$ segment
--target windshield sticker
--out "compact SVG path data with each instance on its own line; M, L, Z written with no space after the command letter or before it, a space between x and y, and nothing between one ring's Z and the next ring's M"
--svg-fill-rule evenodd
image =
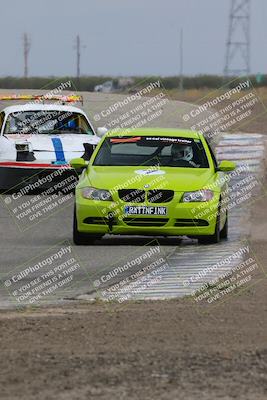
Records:
M110 139L110 142L113 143L129 143L136 142L141 140L141 137L130 137L128 138L118 138Z
M168 137L163 137L160 136L156 137L144 137L144 140L149 141L164 143L177 143L181 144L188 145L192 144L194 141L193 139L184 138Z

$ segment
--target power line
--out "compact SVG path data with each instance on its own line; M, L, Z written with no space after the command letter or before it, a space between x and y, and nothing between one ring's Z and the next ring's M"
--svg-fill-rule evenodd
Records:
M225 76L249 74L250 72L250 0L231 0L231 6L229 20L229 28L226 46L226 55L224 73Z

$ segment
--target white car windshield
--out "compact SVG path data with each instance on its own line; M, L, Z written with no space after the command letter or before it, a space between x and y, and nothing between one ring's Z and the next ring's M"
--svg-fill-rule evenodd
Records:
M26 111L13 113L8 116L4 131L4 134L66 134L70 133L81 134L88 134L93 135L94 133L92 128L86 119L82 114L70 112L56 111L51 110L47 111L39 110L41 111Z

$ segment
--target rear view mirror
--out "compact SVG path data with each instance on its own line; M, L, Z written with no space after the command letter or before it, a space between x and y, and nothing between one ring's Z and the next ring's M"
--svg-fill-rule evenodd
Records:
M102 137L107 133L108 129L105 127L101 127L97 128L97 136L101 138Z
M236 164L234 162L226 160L222 160L217 169L217 171L223 172L227 172L235 170L236 166Z
M80 170L86 168L87 166L87 164L83 158L74 158L76 159L72 159L70 162L71 167L76 170Z

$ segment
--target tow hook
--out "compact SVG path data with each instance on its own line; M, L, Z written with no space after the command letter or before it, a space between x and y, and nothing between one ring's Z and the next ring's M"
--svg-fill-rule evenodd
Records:
M107 217L108 221L108 225L110 233L112 231L114 222L114 216L112 212L109 212Z

